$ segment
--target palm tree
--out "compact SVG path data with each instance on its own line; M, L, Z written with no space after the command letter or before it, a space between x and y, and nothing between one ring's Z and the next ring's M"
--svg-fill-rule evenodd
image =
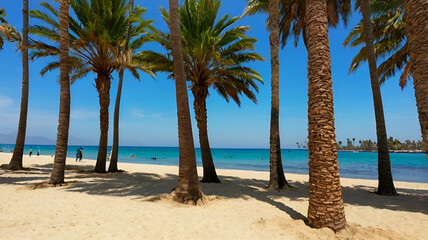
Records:
M101 173L105 173L107 150L107 138L109 119L108 109L110 100L111 73L116 69L118 53L115 44L119 42L123 37L128 28L129 21L135 21L136 16L128 16L128 11L129 7L126 0L83 0L73 0L70 2L78 20L70 17L70 45L72 52L70 59L71 63L70 70L72 82L87 75L91 71L97 74L95 81L95 85L99 94L100 110L100 136L99 147L95 171ZM31 10L32 17L39 19L52 26L50 28L36 25L31 28L31 33L47 38L55 42L59 41L58 24L57 20L42 12L37 10ZM51 56L57 56L59 52L57 47L40 42L36 42L37 50L32 53L32 58ZM60 63L56 61L49 64L41 70L42 75L49 71L59 67ZM42 2L41 5L57 17L59 16L57 11L47 3Z
M209 144L207 128L207 116L206 99L210 93L210 86L229 102L229 97L240 106L240 94L244 95L256 103L256 98L252 90L259 91L255 81L263 82L260 76L255 70L242 65L248 62L252 62L263 59L259 54L252 52L256 39L245 36L249 28L244 26L230 27L242 18L238 17L230 18L227 14L215 22L221 4L220 0L185 0L183 7L179 9L181 24L186 79L192 83L190 87L194 97L194 109L197 122L204 174L201 182L220 182L216 173ZM145 51L144 55L148 62L156 63L155 69L161 71L172 72L170 55L166 56L152 51ZM158 32L158 41L167 51L171 50L170 37L167 33ZM161 8L163 18L168 24L170 17L165 9Z
M69 24L69 0L61 0L60 3L60 81L61 89L60 100L59 121L54 162L52 172L49 183L55 185L64 183L64 175L67 153L70 113L70 84L68 67L69 61L69 30L68 32Z
M11 160L8 165L8 169L14 170L18 170L23 169L23 153L25 141L27 121L28 105L29 80L28 47L28 0L23 0L23 24L22 39L20 39L20 49L22 53L22 65L23 69L22 82L22 88L21 105L17 136L16 141Z
M288 185L284 175L282 163L280 147L279 124L279 86L274 82L272 77L271 121L270 136L270 181L269 186L274 189L278 189ZM303 36L304 42L306 46L305 21L305 0L280 0L276 10L280 11L279 31L281 36L282 48L286 45L289 36L293 36L295 45L296 47L301 33ZM339 21L339 16L342 16L343 21L346 23L350 10L350 0L340 1L327 0L329 8L333 10L328 12L329 26L335 27ZM253 15L262 12L271 12L270 7L272 7L270 1L266 0L249 0L243 15ZM270 27L271 33L277 30ZM272 24L270 20L268 24Z
M373 33L370 16L370 4L368 0L361 0L360 3L361 12L363 16L363 33L365 41L365 51L369 64L371 84L375 114L378 146L378 186L377 193L381 195L396 195L395 188L393 182L387 138L387 135L384 114L378 74L373 39Z
M302 35L305 46L307 41L306 32L305 16L306 12L305 8L306 2L305 0L280 0L280 21L279 25L282 47L285 46L289 37L294 37L294 44L296 48L299 41L300 35ZM346 25L351 12L351 0L326 0L328 10L327 15L329 27L336 27L341 20ZM249 0L243 15L253 15L257 13L268 13L268 0Z
M306 43L308 54L308 78L309 82L308 97L308 134L309 141L308 145L309 149L309 196L308 219L309 225L317 228L328 227L336 231L344 228L346 224L338 166L337 149L335 137L334 114L331 69L331 64L328 33L327 5L325 0L313 0L307 2L305 15L306 29Z
M152 20L144 20L140 19L138 26L132 25L132 22L129 23L127 32L124 38L125 41L121 40L117 45L118 58L117 59L117 68L119 79L117 92L114 111L113 134L113 140L112 149L108 171L111 172L117 172L118 170L117 164L118 160L119 132L119 113L122 89L124 70L128 69L139 81L140 77L137 70L141 70L147 73L153 77L155 77L154 73L151 70L150 63L144 62L144 60L139 59L136 52L146 43L152 40L152 35L146 30L153 29L151 25ZM143 8L137 8L134 12L133 0L130 0L130 14L141 17L146 10Z
M269 0L268 13L269 11L269 19L268 21L270 33L270 43L271 65L271 114L270 137L270 179L268 188L275 190L281 189L289 186L285 177L282 164L280 143L279 124L279 52L279 24L280 6L278 0Z
M191 201L195 203L203 198L203 194L200 185L197 172L196 161L191 124L186 82L181 37L180 23L177 0L169 0L170 18L171 44L174 66L174 74L176 90L177 111L178 123L179 149L179 171L178 182L173 194L173 200L180 202L187 202Z
M422 135L425 150L428 154L428 96L427 92L428 86L428 26L428 2L425 0L405 0L405 21L407 26L406 33L408 40L408 46L409 60L411 63L411 70L413 77L416 99Z
M395 75L396 72L403 70L399 82L400 87L403 88L407 85L407 80L411 78L410 66L407 49L406 30L406 25L403 17L404 13L404 9L399 0L389 1L391 0L376 0L370 2L370 13L372 17L371 22L373 30L374 46L377 59L385 59L377 68L380 83L384 83L389 78ZM362 62L367 61L367 53L365 43L363 21L362 21L350 31L343 44L344 46L353 47L361 46L359 53L353 59L348 72L354 72Z

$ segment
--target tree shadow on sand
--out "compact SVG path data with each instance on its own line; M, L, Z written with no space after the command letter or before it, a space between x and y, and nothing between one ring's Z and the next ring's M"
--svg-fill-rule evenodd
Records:
M144 173L140 172L132 173L125 172L121 173L114 173L100 174L91 172L91 166L73 165L67 165L66 177L66 181L75 181L74 183L63 187L66 191L86 193L93 195L132 197L132 199L145 199L163 194L170 194L177 183L177 175L173 174L160 175L151 173ZM208 197L213 195L223 198L237 198L248 199L253 198L271 205L290 215L292 219L299 220L306 220L305 213L298 212L281 202L280 198L284 197L294 201L308 201L308 182L299 182L289 181L295 187L279 191L268 191L266 188L268 181L256 179L247 179L230 176L222 176L223 183L219 184L213 184L201 183L203 191ZM392 197L373 194L375 188L364 186L357 186L353 187L342 187L344 203L357 206L369 206L381 209L386 209L398 211L420 212L428 215L428 190L419 190L398 188L399 196ZM39 165L35 168L41 176L37 177L32 174L25 176L19 174L15 177L3 177L0 173L0 184L14 184L14 182L21 184L36 180L47 180L43 174L51 171L52 164L47 165Z

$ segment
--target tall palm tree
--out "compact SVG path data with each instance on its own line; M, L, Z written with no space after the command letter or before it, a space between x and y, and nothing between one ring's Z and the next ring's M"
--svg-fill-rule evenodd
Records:
M25 141L27 123L28 103L29 81L29 71L28 44L28 0L23 0L23 22L22 39L20 42L20 49L22 53L22 66L23 70L22 81L22 91L20 113L18 128L17 136L15 145L12 157L10 162L8 168L12 170L18 170L23 169L23 153Z
M284 174L281 156L280 146L279 125L279 86L272 80L271 117L270 140L270 179L269 188L278 189L288 185ZM279 0L279 6L277 7L280 15L279 30L281 37L282 48L285 46L289 37L294 37L294 43L296 47L300 37L301 33L306 46L305 19L305 0ZM339 1L333 0L327 0L327 3L330 10L328 13L328 23L330 27L336 27L339 21L339 17L340 15L346 24L350 10L350 0ZM243 15L252 15L263 12L269 12L269 18L271 4L269 0L249 0ZM272 35L273 31L278 31L269 26ZM268 24L274 24L269 21Z
M256 103L256 98L252 90L259 91L255 81L262 81L260 74L243 64L263 59L259 54L252 52L256 39L245 36L249 28L242 26L232 27L241 17L229 18L228 14L216 21L221 2L217 0L186 0L179 10L183 43L183 51L186 79L192 83L190 87L194 97L194 109L197 122L203 167L203 175L202 182L220 182L216 174L209 143L207 128L207 116L206 99L209 95L211 87L219 93L227 102L230 98L240 106L240 94L244 95ZM172 62L170 55L166 56L152 51L143 52L146 61L157 63L155 69L161 71L172 72ZM158 31L158 40L166 50L171 51L170 35ZM170 16L167 11L161 7L162 17L168 24Z
M60 3L60 65L60 83L61 87L60 98L59 123L58 128L56 145L54 162L51 176L49 182L54 185L60 184L64 183L64 175L67 153L70 113L70 84L68 67L69 61L69 20L69 0L61 0Z
M425 151L428 152L428 72L428 2L425 0L405 0L405 21L407 26L406 33L408 40L409 61L411 62L411 72L412 72L419 118Z
M288 186L284 173L282 164L280 143L279 124L279 52L279 24L280 6L278 0L269 0L269 8L268 6L269 18L268 22L270 33L270 43L271 65L271 108L270 143L270 179L268 188L277 190Z
M108 109L110 100L111 73L116 69L118 53L115 44L122 40L127 30L129 21L134 21L138 16L128 16L128 12L129 6L126 0L71 0L70 2L77 19L70 18L70 40L71 54L70 61L71 82L85 76L90 72L94 72L97 76L95 80L95 85L99 94L100 110L100 140L95 171L101 173L106 172L107 138L109 119ZM31 10L32 17L39 19L51 26L50 28L38 25L31 27L31 33L46 38L55 42L59 41L58 24L57 20L47 14L37 10ZM57 47L40 42L36 42L37 50L32 53L33 58L49 56L57 56L59 52ZM59 61L54 61L41 70L42 75L49 71L59 67ZM58 12L48 4L43 2L40 4L57 17L59 16Z
M177 0L169 0L170 18L171 44L174 66L174 74L176 90L177 113L178 121L179 151L179 171L178 182L173 194L173 200L180 202L187 202L191 201L195 203L203 198L203 194L200 185L197 172L196 161L191 124L186 82L181 39L180 23Z
M365 41L365 47L364 52L369 64L371 85L372 91L375 114L377 138L378 144L378 186L377 193L381 195L396 195L395 188L393 182L388 145L387 140L387 135L382 100L379 82L378 70L376 61L373 32L370 15L370 4L368 0L360 0L359 4L355 5L357 9L359 5L363 17L362 22L362 27L363 31L362 34ZM347 38L348 41L344 40L348 44L351 38ZM386 32L381 29L377 29L379 31ZM379 47L382 44L378 42Z
M307 1L305 14L306 32L306 43L308 54L308 78L309 82L308 97L308 113L309 183L309 198L308 217L309 225L317 228L328 227L336 231L344 228L346 224L338 166L337 149L335 137L333 98L331 70L331 64L328 31L327 4L325 0L313 0Z
M119 79L114 111L113 126L113 140L112 149L108 171L111 172L117 172L118 170L117 164L118 160L119 132L119 114L124 72L127 68L139 81L140 77L137 70L141 70L147 73L153 77L155 77L154 73L151 70L150 64L138 58L138 51L146 42L152 41L152 37L148 30L153 28L151 25L153 21L151 20L144 20L140 19L138 25L133 25L133 23L129 21L127 32L125 32L125 36L116 45L118 55L117 60L117 68ZM141 16L145 13L145 8L138 8L134 9L133 0L130 0L130 15Z

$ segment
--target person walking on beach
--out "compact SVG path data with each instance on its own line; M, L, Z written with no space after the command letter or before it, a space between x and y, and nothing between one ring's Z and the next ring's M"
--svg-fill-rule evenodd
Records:
M31 146L30 149L29 155L31 158L32 154L33 151Z
M40 156L40 150L39 146L36 154L38 156Z
M83 154L83 148L80 148L79 151L80 155L79 156L79 161L82 162Z
M81 149L77 148L76 155L76 162L79 160L80 156L80 150Z

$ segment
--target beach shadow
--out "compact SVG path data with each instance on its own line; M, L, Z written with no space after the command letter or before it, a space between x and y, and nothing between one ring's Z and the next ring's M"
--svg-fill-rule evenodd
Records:
M161 175L150 173L137 172L133 173L124 172L120 173L111 173L99 174L91 171L93 167L88 165L85 166L69 164L66 169L66 181L77 181L73 184L64 186L64 190L72 192L78 192L96 195L131 197L134 199L143 199L164 194L170 194L177 183L178 178L176 174L171 174ZM249 179L230 176L221 176L222 184L215 184L201 183L203 192L208 196L213 195L223 198L235 198L248 199L252 198L269 204L288 214L293 220L306 220L305 214L297 211L281 202L281 198L287 198L293 201L308 201L309 196L308 181L296 182L289 179L289 183L295 187L277 191L270 191L266 189L268 181L256 179ZM397 211L419 212L428 215L428 191L411 189L397 188L400 196L381 196L370 192L375 192L375 188L360 185L352 187L342 187L344 203L357 206L369 206L381 209L386 209ZM22 172L17 172L16 177L8 175L8 177L3 176L3 170L0 171L0 184L16 184L21 185L33 182L37 180L46 182L52 168L52 164L45 165L35 165L31 174L22 174Z

